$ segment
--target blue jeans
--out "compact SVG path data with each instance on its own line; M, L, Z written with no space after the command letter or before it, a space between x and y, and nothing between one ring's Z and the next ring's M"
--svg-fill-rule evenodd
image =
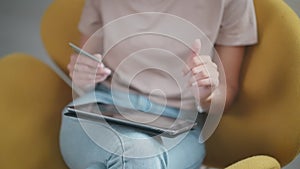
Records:
M199 139L200 127L198 126L188 132L170 138L141 131L141 130L116 124L107 124L64 115L68 111L64 110L62 114L62 121L60 133L60 144L61 152L66 163L71 169L168 169L199 169L205 156L205 149L203 144L199 143ZM172 117L177 117L179 109L170 107L165 107L161 105L151 102L147 97L139 95L133 94L128 95L121 92L113 93L106 87L99 85L96 91L90 93L78 99L74 100L72 104L82 104L96 101L111 104L116 104L125 107L133 108L148 112L161 112L160 114Z

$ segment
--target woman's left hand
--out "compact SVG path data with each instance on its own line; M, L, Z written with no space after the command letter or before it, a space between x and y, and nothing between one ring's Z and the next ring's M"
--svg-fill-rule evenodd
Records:
M193 51L187 62L188 70L184 72L187 74L189 73L191 76L190 80L190 84L196 91L192 92L195 94L195 98L199 101L199 104L202 109L207 111L209 108L212 95L214 90L219 84L219 74L217 65L213 62L211 56L207 55L199 55L201 48L201 41L198 39L196 39L193 46Z

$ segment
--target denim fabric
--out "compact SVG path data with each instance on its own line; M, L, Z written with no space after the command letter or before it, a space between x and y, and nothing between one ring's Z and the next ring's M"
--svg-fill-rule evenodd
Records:
M68 111L64 110L62 114L62 122L60 134L60 146L63 157L67 165L72 169L168 169L199 169L205 155L205 150L204 145L199 143L200 126L190 131L171 138L158 135L157 136L137 129L116 124L106 124L99 122L82 119L64 115ZM114 104L125 107L138 109L145 112L161 114L167 116L174 117L178 117L179 109L161 105L152 102L146 97L141 95L110 91L106 86L99 85L94 92L89 93L73 101L71 104L82 104L96 101L109 104Z

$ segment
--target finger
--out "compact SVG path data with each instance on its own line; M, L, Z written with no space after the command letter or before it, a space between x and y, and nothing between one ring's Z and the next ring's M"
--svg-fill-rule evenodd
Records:
M75 71L77 69L81 69L80 67L84 65L85 66L89 66L88 64L84 64L84 62L80 62L83 60L80 60L77 54L72 54L70 58L70 62L67 66L67 67L71 73L71 71ZM93 69L93 66L92 67Z
M103 64L98 64L98 67L96 69L92 67L80 64L76 64L76 65L69 64L68 67L68 68L71 74L72 73L76 72L78 74L87 74L104 75L110 75L112 73L111 69L110 69L106 67L105 68Z
M92 75L89 76L81 74L79 75L74 75L74 79L73 77L72 82L77 86L82 87L94 85L97 83L102 82L108 77L108 75L104 75L100 76Z
M199 56L198 54L200 53L201 47L201 43L200 39L196 39L192 45L192 52L191 56L189 56L187 60L187 65L183 68L182 72L183 70L183 75L186 76L191 70L191 69L197 65L203 64L205 63L202 63L201 59L199 60L198 58L195 62L194 59L194 58Z
M201 73L202 74L197 74L192 76L189 80L189 83L191 86L196 85L194 83L200 80L209 78L209 76L205 75Z
M185 77L188 73L192 72L190 73L193 75L195 75L199 73L208 74L207 65L207 63L206 62L202 62L201 60L201 63L193 64L191 68L187 67L184 68L183 73Z
M97 53L93 55L99 59L99 61L101 61L103 60L103 56L101 54Z
M93 73L81 72L70 72L70 76L73 80L76 79L83 79L87 80L92 79L98 79L103 77L107 77L110 75L108 74L102 74L98 73L98 74Z
M91 59L84 56L80 55L76 61L75 64L78 65L85 65L93 68L96 69L99 63Z
M67 66L67 67L70 73L71 72L75 72L73 71L80 72L86 72L84 73L96 72L97 70L96 68L83 64L79 64L69 63Z
M195 83L193 82L206 79L210 79L211 86L215 86L214 87L219 85L219 73L216 71L210 73L206 71L201 71L200 73L194 74L192 79L191 82L191 83Z
M82 77L91 76L90 74L95 74L97 72L97 68L94 67L94 65L92 66L86 62L79 62L77 54L72 54L70 58L70 62L67 66L67 67L69 71L69 75L73 80L74 78L74 74L76 71L76 75L77 77L82 76ZM98 63L97 67L104 67L104 65L103 64L99 65Z
M70 63L70 65L69 63L67 67L69 71L69 75L72 79L73 75L73 72L74 74L75 70L74 66Z
M86 73L70 72L69 75L72 79L73 80L79 79L84 80L99 79L101 79L105 80L109 75L110 74L94 74ZM100 80L96 80L98 81Z
M219 80L215 78L208 78L204 79L200 79L193 83L192 86L204 87L208 87L215 88L219 85Z
M73 79L72 83L76 86L80 88L87 89L87 88L90 89L94 88L96 83L92 81L80 80L78 80L74 81Z
M108 75L103 75L105 76L100 76L96 77L95 82L98 83L103 82L106 78L107 80Z
M200 61L196 61L196 63L192 62L191 64L190 62L190 65L185 66L182 71L183 71L183 74L186 75L192 71L194 69L199 66L202 66L206 64L205 62Z
M191 66L191 65L193 58L194 57L199 55L201 48L201 43L200 39L196 39L193 43L191 48L192 54L188 57L187 61L187 65L190 66Z
M102 64L100 64L96 67L98 68L91 67L86 65L78 64L76 65L74 66L76 67L69 66L70 68L70 70L72 70L76 72L86 73L91 74L105 74L110 75L112 71L108 68L104 67L104 65Z
M81 79L77 78L77 79L72 80L72 83L76 85L76 86L80 86L81 87L94 85L99 82L96 80L98 79Z
M211 66L212 67L208 67L204 65L200 66L198 66L192 69L192 78L190 78L195 80L191 80L191 84L192 83L195 81L203 79L210 78L214 80L213 82L218 82L219 77L219 73L215 68ZM213 84L217 84L219 83L215 83Z
M198 80L203 79L210 78L210 75L206 72L204 71L200 71L202 72L193 75L193 79Z
M193 52L197 55L200 53L201 47L201 40L200 39L196 39L193 44L192 47Z
M111 69L110 69L106 67L103 66L105 65L100 65L102 66L99 66L97 70L97 74L101 74L110 75L112 73Z
M70 73L74 71L74 68L72 64L70 62L67 66L67 69L69 70L69 74Z
M212 61L210 56L208 55L202 55L200 56L193 57L193 61L191 65L191 69L192 71L194 70L193 74L194 73L198 73L200 69L199 66L202 66L205 67L201 69L208 71L208 69L212 69L212 70L217 68L217 65L213 62ZM187 70L186 68L184 73L187 73L188 69ZM196 71L197 69L198 71Z
M188 59L187 63L187 67L185 67L183 71L184 75L185 75L190 72L192 68L193 69L195 66L204 65L208 63L208 62L206 58L203 59L201 55L200 57L198 54L200 52L201 44L200 40L199 39L195 41L193 49L193 53Z
M74 72L70 72L70 77L71 77L73 81L82 80L86 80L90 79L96 75L85 73L80 72L76 72L72 71Z
M70 56L70 61L68 65L67 66L67 67L69 70L73 69L74 65L74 64L76 61L77 55L73 54Z
M99 62L96 61L88 57L83 55L79 55L76 61L76 64L81 64L92 67L93 68L97 68L98 64L99 64ZM98 54L93 55L98 58L99 58L100 61L102 60L102 55ZM102 63L101 61L100 64L102 64Z
M99 70L96 68L85 65L81 64L76 64L74 68L74 70L75 72L84 73L97 74L95 73Z
M214 86L212 82L211 78L205 78L207 79L202 79L198 80L193 83L192 82L192 86L205 87L213 87Z
M199 56L198 54L196 57L195 55L192 59L192 62L194 66L202 65L205 64L209 64L211 61L212 63L211 58L209 55L201 55Z
M205 65L198 65L200 66L196 66L191 69L191 71L193 75L196 75L200 73L204 74L208 74L208 71Z

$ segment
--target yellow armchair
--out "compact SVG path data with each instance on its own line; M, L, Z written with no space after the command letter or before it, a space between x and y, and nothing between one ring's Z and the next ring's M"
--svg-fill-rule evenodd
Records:
M71 90L51 69L41 62L28 55L19 53L15 53L1 59L0 62L0 77L1 81L0 94L0 131L1 135L0 144L0 169L53 169L66 168L59 151L58 139L60 123L60 113L64 106L71 101Z
M255 4L258 22L259 38L259 44L248 48L246 59L244 63L241 84L241 90L236 103L223 117L216 131L206 144L207 148L207 156L204 163L209 166L231 169L264 169L279 168L290 162L300 152L300 26L300 20L282 0L255 0ZM28 55L17 53L0 59L1 94L0 99L1 125L0 130L2 135L0 141L0 168L41 169L60 169L67 168L62 159L59 150L58 140L61 111L66 104L71 101L71 89L48 66ZM66 67L72 50L66 45L70 41L76 43L79 39L79 34L77 26L84 0L55 0L47 10L42 19L41 34L44 44L49 54L61 69L67 72Z
M212 137L207 141L207 153L206 164L222 167L226 166L240 159L255 155L268 155L273 157L279 161L282 166L290 162L300 151L300 64L300 21L298 16L281 0L254 0L256 9L258 24L259 44L249 48L247 54L243 67L240 92L237 101L233 106L223 117L217 129Z

